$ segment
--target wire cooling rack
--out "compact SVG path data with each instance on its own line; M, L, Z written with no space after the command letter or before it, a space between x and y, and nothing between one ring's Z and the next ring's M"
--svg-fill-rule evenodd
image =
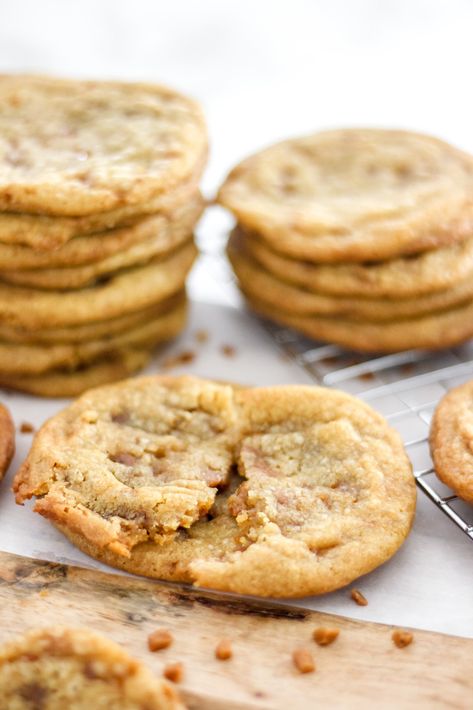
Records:
M463 502L447 487L438 480L434 472L429 452L428 437L431 417L438 401L450 389L473 378L473 343L436 353L413 350L379 357L367 358L358 353L348 352L339 346L318 344L289 329L278 326L266 320L262 320L263 326L281 350L297 362L317 384L338 388L356 395L381 412L399 432L412 462L417 486L473 541L473 507Z

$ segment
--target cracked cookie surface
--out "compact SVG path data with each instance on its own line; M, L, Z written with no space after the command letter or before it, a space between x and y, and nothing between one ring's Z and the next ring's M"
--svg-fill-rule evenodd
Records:
M436 473L441 480L452 489L461 498L473 504L473 380L452 390L445 395L436 408L431 424L430 437L430 447Z
M92 707L96 710L184 710L176 692L167 682L154 676L143 664L133 658L115 643L85 628L52 627L32 631L0 647L0 706L6 710L87 710Z
M239 389L189 377L157 377L137 379L90 392L61 414L56 416L38 433L28 458L14 480L18 503L36 494L36 509L55 523L78 547L104 562L139 574L235 592L268 596L298 596L323 593L340 587L381 564L397 550L409 532L415 509L415 487L409 463L399 437L378 413L348 394L316 387L290 386ZM74 460L73 471L79 471L75 451L81 461L85 441L93 441L94 465L85 460L90 479L97 479L102 492L92 513L102 534L96 536L90 512L78 516L70 503L71 482L74 495L84 496L85 486L80 476L51 478L51 470L64 448L67 460ZM162 431L169 415L174 422L175 413L152 405L163 388L188 399L191 393L199 392L206 402L205 416L195 404L187 407L183 427ZM161 496L178 478L182 486L171 500L173 509L155 507L151 513L148 501ZM162 456L156 457L158 443L144 445L150 438L149 429L162 433ZM104 501L109 501L114 490L120 505L110 504L115 517L103 517ZM134 402L136 448L130 444L130 402ZM97 422L79 423L79 418L99 406L101 413ZM69 432L65 449L57 428ZM136 505L135 520L122 514ZM75 427L94 432L77 438ZM146 486L141 498L135 491L138 485ZM91 506L87 494L81 503ZM137 514L146 509L148 517Z

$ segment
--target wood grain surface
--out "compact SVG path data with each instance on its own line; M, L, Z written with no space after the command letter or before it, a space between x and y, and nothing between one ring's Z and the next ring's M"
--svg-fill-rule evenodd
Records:
M31 628L59 624L87 626L122 644L160 675L166 662L182 661L186 674L180 688L189 707L195 710L249 710L263 708L309 709L314 708L471 708L473 693L473 640L414 630L414 643L403 649L396 648L391 639L392 628L381 624L361 622L277 603L240 598L168 584L40 561L0 552L0 640L4 641ZM301 646L313 652L316 665L315 673L300 675L291 661L293 651ZM147 651L147 635L158 628L171 630L174 640L168 649L154 653ZM321 649L311 638L316 626L337 626L341 635L333 645ZM231 640L234 654L230 661L217 661L214 655L216 645L223 637Z

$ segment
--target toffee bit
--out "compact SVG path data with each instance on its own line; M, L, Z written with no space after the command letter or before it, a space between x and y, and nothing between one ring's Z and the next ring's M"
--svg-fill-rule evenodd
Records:
M215 657L219 660L229 660L233 654L231 644L228 639L222 639L217 645L215 651Z
M195 341L201 344L206 343L209 339L209 335L208 331L204 330L197 330L195 333Z
M311 652L304 648L299 648L294 651L292 656L294 665L300 673L309 673L315 671L315 665Z
M20 432L23 434L32 433L36 430L35 429L34 425L29 422L23 421L20 426Z
M236 354L236 348L231 345L225 344L221 346L221 350L222 354L226 357L234 357Z
M404 630L397 629L392 632L392 640L395 645L399 648L404 648L412 643L414 638L412 633Z
M368 605L368 601L360 591L356 589L352 589L351 592L351 596L352 600L356 602L357 605L362 606L366 606Z
M163 673L164 677L174 683L179 683L182 681L184 673L184 668L182 663L177 662L175 663L167 664L164 668Z
M155 652L169 647L173 643L173 638L171 634L168 630L164 629L158 629L150 634L148 637L148 647L151 652Z
M314 630L313 634L313 638L316 643L321 646L327 646L331 644L338 638L340 631L338 628L333 628L319 627Z
M195 358L195 354L192 350L187 350L170 356L164 360L161 364L161 368L166 370L183 365L192 363Z

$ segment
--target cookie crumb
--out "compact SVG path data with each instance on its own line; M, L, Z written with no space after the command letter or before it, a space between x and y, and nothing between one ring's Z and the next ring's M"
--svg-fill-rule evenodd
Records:
M315 671L315 665L311 652L304 648L298 648L293 653L293 662L295 666L300 673L309 673Z
M36 430L35 429L34 425L29 422L23 421L20 426L20 432L23 434L32 433Z
M356 589L352 589L351 592L351 596L352 600L356 602L357 605L362 606L366 606L368 605L368 601L360 591Z
M327 646L333 643L339 636L340 630L337 628L318 627L314 630L313 634L313 638L316 643L321 646Z
M168 630L164 629L158 629L150 634L148 637L148 647L151 652L158 651L167 648L172 644L173 638L171 634Z
M179 683L182 681L184 672L183 664L179 662L168 664L164 667L163 673L164 677L174 683Z
M357 377L362 381L371 381L375 379L375 377L374 373L370 372L366 372L361 374Z
M47 597L49 595L49 591L47 589L43 589L39 591L39 596L43 598Z
M225 344L221 346L221 353L226 357L234 357L236 354L236 348L231 345Z
M207 342L209 338L209 334L208 331L201 329L202 330L197 330L195 333L195 339L198 343L202 344Z
M233 654L231 644L228 639L222 639L217 645L215 651L215 657L219 660L229 660Z
M187 350L170 356L164 360L161 364L161 368L167 370L179 366L192 363L195 358L195 354L192 350Z
M399 648L403 648L409 645L413 642L413 638L414 638L412 633L404 630L397 629L393 631L392 636L393 643Z

